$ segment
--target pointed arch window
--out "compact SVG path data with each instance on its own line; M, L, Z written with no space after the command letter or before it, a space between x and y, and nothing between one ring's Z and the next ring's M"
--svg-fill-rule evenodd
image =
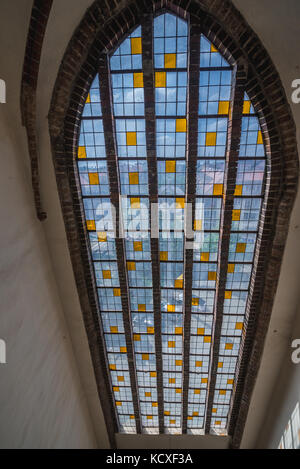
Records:
M98 293L99 323L103 333L108 375L120 432L130 433L184 433L199 434L210 432L226 435L237 380L250 311L251 294L250 287L254 257L258 250L258 234L261 208L264 198L267 169L263 136L258 117L246 92L244 78L237 64L230 64L202 33L192 34L189 22L173 14L164 12L133 30L107 58L101 60L99 71L90 88L82 115L77 157L77 163L94 276ZM185 217L190 211L194 240L185 231ZM119 222L122 218L125 235L121 236ZM157 224L157 236L153 236L153 224Z

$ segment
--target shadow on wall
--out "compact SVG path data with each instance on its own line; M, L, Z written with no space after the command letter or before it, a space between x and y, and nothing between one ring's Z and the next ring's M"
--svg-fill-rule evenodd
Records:
M282 437L279 444L278 449L300 449L300 407L298 402L295 407L287 424Z

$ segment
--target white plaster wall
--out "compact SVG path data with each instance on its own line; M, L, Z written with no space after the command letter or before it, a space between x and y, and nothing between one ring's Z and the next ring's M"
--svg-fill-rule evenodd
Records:
M291 359L291 355L295 348L287 347L278 375L273 388L272 398L267 408L266 416L258 434L256 444L257 448L275 449L277 448L288 422L298 402L300 404L300 364L293 363ZM300 339L300 312L298 308L298 313L296 316L288 342L291 344L294 339Z
M32 1L27 0L0 0L0 76L7 83L7 104L0 104L0 156L1 160L0 183L0 218L1 222L0 239L0 337L7 342L7 365L0 365L0 447L11 448L95 448L97 443L84 392L79 377L48 250L43 226L36 218L30 184L29 162L24 129L21 125L19 94L25 45Z
M54 84L64 52L74 31L92 0L54 0L42 52L38 92L38 136L39 140L42 196L48 219L42 224L36 220L30 183L28 156L24 131L20 126L19 91L26 38L32 0L0 0L0 78L6 79L8 88L8 103L0 106L1 119L0 136L1 179L0 310L0 338L6 339L8 350L8 365L0 367L0 446L81 447L107 447L108 442L101 408L99 404L77 292L70 261L56 185L49 139L47 116ZM261 366L247 421L243 442L245 448L274 444L290 407L282 409L282 415L271 423L278 428L269 442L266 437L269 404L275 396L281 376L279 372L289 356L292 326L299 302L300 254L299 246L300 200L298 196L293 215L275 304ZM287 94L290 98L292 80L300 77L299 55L297 48L300 41L300 0L232 0L257 33L267 49L279 72ZM296 123L300 122L300 105L291 104ZM139 446L153 446L149 436L136 440ZM121 434L117 437L120 448L130 442ZM291 393L297 389L298 382L291 380ZM211 445L200 437L199 445ZM178 438L174 446L184 444Z

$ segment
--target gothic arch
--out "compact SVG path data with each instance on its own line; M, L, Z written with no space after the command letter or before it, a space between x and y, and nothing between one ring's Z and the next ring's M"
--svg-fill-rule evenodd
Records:
M239 364L239 379L236 385L229 426L229 433L232 437L232 445L235 449L240 445L251 396L259 366L272 309L289 223L290 216L297 190L298 178L298 161L295 126L280 78L269 56L258 38L230 1L217 0L187 1L117 1L109 7L101 1L96 0L88 10L73 36L65 53L56 82L49 115L49 125L56 176L73 266L91 351L100 398L102 402L108 429L111 435L111 444L115 445L113 434L117 430L107 378L102 366L105 361L100 331L97 319L96 286L91 273L91 260L87 247L87 235L84 225L83 211L79 195L79 179L74 167L81 114L93 79L97 72L101 59L137 26L145 21L149 15L162 10L171 11L184 18L189 17L191 25L196 31L200 29L230 63L238 68L238 79L241 79L259 117L264 139L269 168L266 190L268 194L263 204L259 234L259 253L254 262L255 273L252 277L251 290L252 298L247 333L244 339L243 355Z

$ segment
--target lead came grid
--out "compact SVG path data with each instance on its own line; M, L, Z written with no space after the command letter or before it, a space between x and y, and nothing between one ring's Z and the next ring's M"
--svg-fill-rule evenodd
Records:
M158 192L159 196L170 196L170 198L159 197L159 221L160 235L159 242L161 301L162 312L161 317L164 412L164 424L166 433L181 433L182 423L181 409L182 405L183 323L183 302L184 270L183 258L184 250L183 220L184 206L184 199L186 191L186 160L187 110L187 23L173 15L168 13L154 18L155 109L156 113L156 148L157 156ZM170 233L169 229L177 231Z
M156 361L155 352L152 279L152 271L149 227L142 222L149 213L149 200L143 196L148 196L148 169L146 147L144 97L144 83L141 58L142 49L141 30L138 28L123 44L111 59L112 79L113 104L116 129L121 196L129 196L122 201L123 217L125 228L128 232L125 239L126 266L128 279L128 290L131 309L130 316L132 327L136 369L138 373L156 374ZM157 433L158 423L158 407L156 381L150 380L148 389L139 393L139 403L141 415L142 431L146 433ZM120 57L122 70L122 61L126 60L127 68L135 68L134 73L122 73L116 70L115 63L116 57ZM143 215L140 220L135 219L139 214ZM127 119L134 116L140 116L136 119ZM137 156L138 160L130 159ZM145 210L140 211L143 205Z
M232 216L232 231L230 237L226 287L220 343L218 367L211 425L216 431L222 434L226 431L230 402L234 385L237 378L236 373L237 358L240 353L241 339L245 333L246 321L246 308L253 260L255 249L265 173L265 161L260 158L264 156L264 148L262 134L258 119L247 94L244 96L243 113L250 116L242 118L242 132L236 182L234 206ZM245 196L244 200L241 196Z
M194 227L195 232L192 273L192 291L190 345L190 368L188 401L187 428L189 433L199 433L203 428L206 409L207 390L212 338L212 327L218 264L219 233L224 185L225 157L227 136L228 116L230 109L230 103L232 72L226 61L222 58L215 47L205 38L201 36L200 45L199 100L198 141L198 155L196 175L196 193ZM206 68L215 67L214 70L202 70Z
M116 257L116 248L113 231L113 215L110 204L108 175L104 137L99 86L99 77L97 76L93 82L87 98L83 114L77 156L77 163L86 218L86 225L89 235L91 253L92 257L100 307L99 318L103 327L110 377L116 412L118 416L120 430L129 433L135 433L136 429L128 361L121 301L121 295Z
M154 18L154 73L156 128L157 179L159 202L159 241L164 419L165 433L181 433L183 396L182 382L183 360L184 246L183 230L186 189L188 46L187 22L169 13ZM142 430L146 433L158 433L157 373L153 301L151 252L149 219L150 209L145 123L144 80L142 65L141 27L138 27L123 41L110 58L111 86L117 147L122 215L126 230L125 250L131 323ZM200 47L198 142L198 156L196 174L196 196L193 228L195 232L192 270L193 274L192 287L187 428L190 433L200 433L204 426L208 386L215 293L217 281L220 220L223 203L227 130L231 104L232 69L213 44L201 34ZM136 433L136 426L124 328L113 221L114 214L110 205L110 194L99 85L100 78L96 75L88 94L82 117L77 156L77 164L100 308L99 316L103 331L115 408L121 432ZM216 433L226 434L228 416L236 375L236 366L247 322L246 309L266 172L264 141L258 118L246 92L243 109L241 141L234 197L219 357L212 413L211 426Z

